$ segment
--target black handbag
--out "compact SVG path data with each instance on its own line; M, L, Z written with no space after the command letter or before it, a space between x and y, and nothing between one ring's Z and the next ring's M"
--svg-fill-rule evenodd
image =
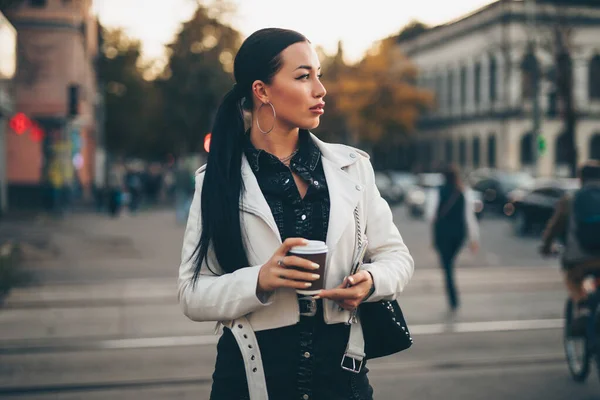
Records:
M396 300L390 301L383 300L376 302L367 302L361 303L358 307L365 345L366 359L372 359L386 356L400 352L407 349L412 346L413 340L404 317L400 306ZM358 207L354 212L357 236L357 246L359 250L362 246L362 233L358 213ZM362 264L362 260L358 261Z

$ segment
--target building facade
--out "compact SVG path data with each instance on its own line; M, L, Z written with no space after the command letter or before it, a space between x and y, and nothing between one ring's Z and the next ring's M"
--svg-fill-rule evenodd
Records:
M6 213L8 206L8 202L7 187L8 189L7 174L8 165L7 158L7 147L8 135L10 134L9 121L14 112L14 95L13 80L16 69L16 61L17 39L16 30L4 15L0 11L0 216Z
M95 172L97 88L96 81L96 62L98 54L98 26L96 17L92 13L92 0L26 0L6 14L18 31L18 56L15 83L16 111L23 113L41 129L36 132L32 129L26 134L8 136L7 144L9 195L13 203L25 207L43 207L49 203L48 191L57 190L70 193L70 197L77 196L89 196Z
M436 93L436 106L422 117L415 147L422 169L430 169L441 163L454 162L467 171L483 167L499 168L507 170L528 170L541 176L566 175L568 170L565 148L564 124L561 118L561 104L557 99L555 82L552 77L555 70L555 44L553 40L558 21L566 33L573 69L573 88L575 108L579 116L576 131L576 144L579 161L600 157L600 39L600 4L575 0L568 5L537 4L533 7L527 1L513 0L500 0L455 21L429 29L408 40L399 40L398 47L420 68L419 85ZM545 145L542 153L534 134L534 105L533 96L534 70L542 71L538 86L541 127L538 132Z

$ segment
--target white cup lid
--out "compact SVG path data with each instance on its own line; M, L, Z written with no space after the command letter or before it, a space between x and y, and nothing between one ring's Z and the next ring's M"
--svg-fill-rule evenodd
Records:
M298 254L316 254L325 253L329 250L325 242L313 240L309 240L307 245L297 246L292 247L289 251Z

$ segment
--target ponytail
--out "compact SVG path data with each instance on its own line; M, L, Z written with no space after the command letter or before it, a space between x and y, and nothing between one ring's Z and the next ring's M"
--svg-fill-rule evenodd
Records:
M201 234L199 242L193 254L195 267L193 281L198 279L202 264L206 261L209 270L216 274L208 263L207 253L211 244L219 266L222 272L229 273L249 265L242 239L239 205L242 187L241 166L243 147L244 121L240 106L241 100L239 85L234 85L233 89L227 93L218 109L212 132L210 150L202 188L201 205Z

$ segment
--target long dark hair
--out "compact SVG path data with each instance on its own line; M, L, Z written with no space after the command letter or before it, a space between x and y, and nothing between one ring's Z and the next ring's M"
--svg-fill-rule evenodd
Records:
M234 60L234 75L236 83L231 91L227 93L218 109L212 131L211 144L202 188L201 205L201 237L193 254L195 267L193 281L197 281L203 261L205 260L210 271L217 274L208 263L208 251L211 244L221 271L226 274L249 265L243 242L239 208L243 186L241 171L243 147L244 123L241 105L243 100L245 109L252 110L252 85L257 79L269 84L282 65L281 52L294 43L309 41L302 35L294 31L275 28L269 28L257 31L248 37L241 46Z

